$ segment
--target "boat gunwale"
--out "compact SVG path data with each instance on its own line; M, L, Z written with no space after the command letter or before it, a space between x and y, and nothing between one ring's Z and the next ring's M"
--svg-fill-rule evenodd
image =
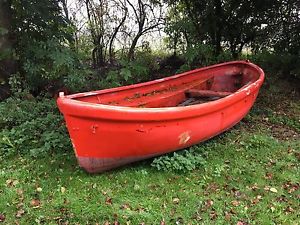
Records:
M248 61L232 61L201 68L165 78L142 83L119 87L101 90L75 94L65 96L62 92L57 100L60 109L63 114L68 115L81 117L106 119L117 120L148 120L146 121L169 120L190 117L198 116L214 112L230 106L235 103L244 99L251 94L258 91L263 82L265 76L263 70L256 65ZM178 106L154 108L143 108L123 106L116 106L97 103L93 103L76 100L75 98L85 97L95 95L113 92L116 92L163 82L174 79L194 73L225 66L233 65L235 64L246 65L256 70L259 76L255 81L245 85L235 92L230 95L215 101L187 106ZM157 118L148 118L152 116L157 116ZM67 108L72 108L75 110L67 110ZM100 114L94 113L98 110Z

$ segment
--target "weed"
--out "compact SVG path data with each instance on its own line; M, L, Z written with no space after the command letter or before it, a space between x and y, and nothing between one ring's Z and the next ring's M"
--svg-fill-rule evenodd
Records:
M43 99L42 101L32 100L24 100L12 98L0 104L0 122L2 129L0 133L0 155L29 154L36 157L50 153L54 151L65 151L71 148L67 132L63 123L63 119L56 108L54 100Z
M168 171L184 171L184 172L193 170L201 167L205 164L205 160L200 152L200 151L199 147L195 146L197 147L192 147L188 150L184 150L180 152L176 152L154 159L151 165L159 170Z

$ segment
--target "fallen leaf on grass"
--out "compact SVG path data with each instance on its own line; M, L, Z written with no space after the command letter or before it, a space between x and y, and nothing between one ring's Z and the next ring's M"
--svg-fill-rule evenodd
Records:
M226 221L230 221L231 220L231 216L233 215L229 214L231 213L225 212L225 219Z
M23 203L24 199L24 197L23 190L21 189L17 189L16 191L19 198L19 204L18 205Z
M30 205L34 208L39 208L41 204L40 200L38 199L32 199L30 203Z
M216 212L217 211L211 211L210 214L210 218L211 220L215 220L218 216Z
M294 212L294 209L292 207L288 206L285 210L286 214Z
M112 198L108 197L105 199L105 204L110 205L112 205Z
M273 174L268 172L265 174L265 179L271 180L273 178Z
M259 189L258 185L256 184L258 183L254 183L251 187L250 185L250 189L254 191Z
M219 185L215 183L211 183L208 185L207 186L205 190L209 192L210 193L214 193L219 191L220 189Z
M59 211L63 214L67 214L69 210L67 209L69 208L61 207L60 207Z
M231 207L230 212L231 214L235 215L236 213L234 209L232 208Z
M131 209L130 205L128 203L124 203L126 204L123 204L120 208L124 210L129 209Z
M276 164L276 161L272 159L269 159L269 162L267 164L268 167L272 166Z
M24 203L22 202L20 202L16 205L17 209L21 209L24 205Z
M269 191L270 190L270 186L265 186L264 189L265 191Z
M196 212L192 217L193 220L198 221L202 221L203 218L200 216L199 212Z
M298 190L300 187L299 183L293 183L289 181L289 182L284 183L283 185L283 189L287 190L289 194L290 194Z
M41 187L37 187L36 190L38 192L42 192L42 188Z
M133 188L135 191L140 190L140 186L137 184L135 184Z
M258 203L259 203L262 198L262 197L263 196L259 195L257 196L252 200L251 201L252 204L254 205Z
M139 206L133 210L139 213L145 212L145 208L144 208L140 206Z
M184 224L184 221L182 217L177 217L179 218L175 218L170 220L171 224L176 224L177 225Z
M279 202L287 202L287 200L285 196L284 195L280 195L282 196L276 198L276 201Z
M289 195L290 194L298 190L299 188L299 186L294 186L288 190Z
M180 201L180 199L178 198L173 198L173 202L174 204L178 204Z
M16 191L19 196L22 196L24 192L22 189L17 189L17 191Z
M241 203L239 201L235 200L234 200L231 202L233 206L237 206Z
M61 187L60 190L62 194L64 194L66 190L66 188L65 187Z
M212 206L214 202L210 199L208 199L205 204L207 207L211 207Z
M68 199L64 198L63 202L65 205L69 204L69 203Z
M160 225L166 225L165 221L163 219L160 223Z
M300 152L296 152L294 153L296 158L300 161Z
M9 187L14 187L20 182L17 180L8 179L7 181L6 179L6 185Z
M234 196L238 198L239 198L243 195L242 194L239 190L233 189L232 191Z
M4 222L5 220L5 215L0 213L0 222Z
M276 188L270 188L269 190L274 193L277 193L278 192Z
M25 213L26 212L22 209L21 209L17 211L16 216L17 218L21 218Z

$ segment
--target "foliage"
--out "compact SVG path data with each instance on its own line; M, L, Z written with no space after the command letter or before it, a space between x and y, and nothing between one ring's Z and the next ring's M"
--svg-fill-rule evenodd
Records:
M143 50L141 50L136 52L136 59L132 61L130 61L126 59L121 60L120 63L120 68L113 69L109 71L108 72L105 80L113 84L113 86L118 86L126 84L131 84L149 80L152 74L153 73L159 69L159 66L155 56L151 52Z
M240 141L240 143L239 143L244 150L248 150L250 151L257 150L261 150L276 147L274 146L278 146L278 141L272 137L266 137L266 135L259 134L255 134L245 138L245 141Z
M29 100L25 98L33 98L28 94L21 99L11 97L4 102L0 102L0 125L1 129L0 136L0 155L9 155L22 154L24 155L29 154L33 156L44 156L53 152L62 152L71 148L68 135L64 125L62 116L58 114L57 109L53 100L44 99L40 100L32 99Z
M187 48L186 52L183 55L184 58L186 63L176 72L182 72L187 71L193 69L197 67L206 66L214 64L228 61L232 60L232 57L229 51L224 51L220 54L217 56L215 56L212 46L208 45L200 44L196 44L198 45L194 45L191 47Z
M94 88L95 84L93 83L94 81L95 80L90 78L92 78L94 74L93 71L92 71L85 66L81 65L81 66L77 68L71 67L70 73L63 77L63 81L62 82L63 84L66 88L68 90L71 92L77 92L90 91L93 86ZM99 88L97 85L96 88Z
M78 56L71 47L73 42L73 26L62 14L59 1L30 1L12 0L11 5L13 16L12 28L15 36L15 51L20 67L18 74L22 81L23 89L26 88L32 92L38 94L54 84L59 83L63 84L63 80L69 76L74 77L70 80L83 80L82 76L80 77L82 69Z
M159 157L154 159L151 165L152 166L159 170L166 171L181 171L185 172L195 170L193 169L198 169L204 166L205 164L205 160L203 156L202 155L202 149L199 145L194 147L189 148L191 149L180 151L182 152L177 152L171 153L167 155Z
M247 58L261 66L264 70L271 73L275 75L275 74L286 77L294 77L300 79L300 58L299 56L287 53L280 53L265 51L264 51L260 53L247 56Z
M119 69L111 70L109 71L105 80L112 83L114 87L115 86L119 86L125 84L130 84L138 82L142 80L149 75L149 68L135 61L122 61L121 65L124 65Z
M33 91L37 91L42 90L54 81L65 79L70 79L75 83L67 82L68 86L72 85L76 86L76 78L78 78L80 83L84 81L83 72L84 71L80 68L80 64L74 52L68 48L60 44L58 39L51 39L44 41L32 41L30 48L23 49L23 55L25 60L23 64L23 68L25 73L25 79L28 86L29 90ZM72 78L68 78L69 75Z
M229 49L234 59L238 58L245 46L256 52L265 49L274 49L278 52L286 52L295 55L299 55L299 5L297 0L291 0L283 1L275 0L254 1L240 0L236 1L228 0L224 1L218 0L207 0L203 1L191 0L187 0L178 1L168 0L169 8L167 19L166 31L169 36L170 47L175 51L183 45L188 47L200 43L209 45L213 47L215 56L221 54L224 49Z
M71 39L70 26L62 14L60 6L58 1L47 1L43 0L41 1L33 0L29 1L17 0L12 0L11 6L13 11L13 16L14 22L13 24L16 37L18 40L17 45L18 43L17 49L20 50L28 45L30 45L31 41L47 41L49 37L58 39L62 41L66 39L69 40Z

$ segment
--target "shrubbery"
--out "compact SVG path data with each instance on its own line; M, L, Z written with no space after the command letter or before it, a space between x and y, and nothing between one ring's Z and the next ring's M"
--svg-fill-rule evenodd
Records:
M192 47L188 48L187 48L186 52L183 54L183 58L184 58L186 63L180 67L181 68L177 71L178 73L190 70L195 68L200 67L206 66L214 64L228 61L232 60L232 58L231 53L227 50L225 50L216 57L213 51L213 47L209 45L201 44L199 44Z
M137 83L150 80L153 74L159 69L159 65L156 59L155 55L148 51L136 51L136 57L134 61L129 61L125 59L120 60L120 64L118 68L113 68L107 72L106 77L103 82L107 82L115 86L125 85L130 84Z
M292 77L299 79L300 79L300 59L299 55L294 55L286 53L274 53L267 51L263 51L263 52L256 54L250 55L248 58L255 63L259 64L262 68L268 72L272 73L273 76L276 75L287 78Z
M53 152L62 152L71 149L71 145L69 139L66 129L64 125L63 118L59 113L54 100L44 98L42 99L27 99L23 98L18 98L12 97L3 102L0 103L0 125L1 129L0 134L0 156L6 156L18 154L29 154L33 156L44 156L45 154L49 154Z
M51 39L46 41L33 41L31 47L25 49L22 56L26 59L22 65L23 73L12 76L12 78L16 78L20 80L19 84L22 89L27 89L32 93L39 94L46 91L50 92L54 89L58 89L60 87L65 87L71 91L78 91L86 89L85 87L89 70L85 69L81 62L79 60L79 56L69 48L63 45L57 39Z
M168 154L154 159L151 165L152 166L159 170L168 171L180 171L184 172L193 170L197 168L199 168L205 165L205 158L203 157L203 153L205 148L205 144L202 145L194 146L190 148L187 150L183 150L178 152L170 153Z

